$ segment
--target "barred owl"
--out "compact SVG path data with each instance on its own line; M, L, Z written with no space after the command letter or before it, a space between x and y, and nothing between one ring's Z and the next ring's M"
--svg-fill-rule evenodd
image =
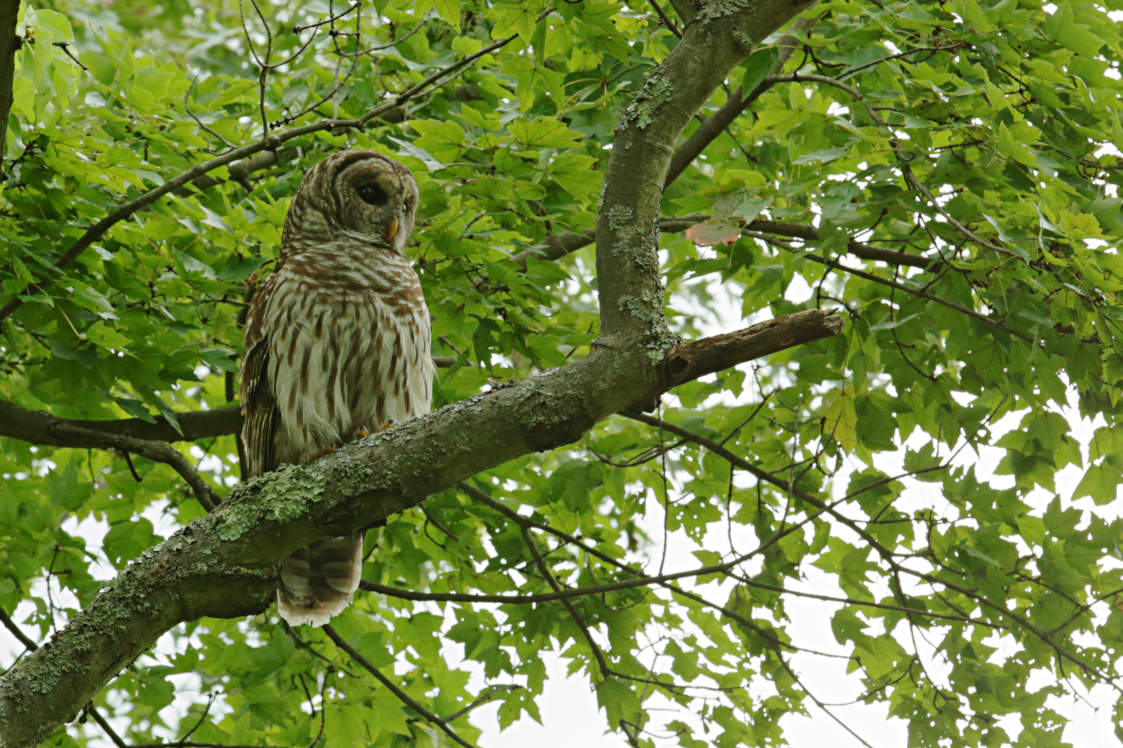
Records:
M304 462L359 436L429 411L433 372L428 311L417 276L403 251L413 229L418 196L415 180L407 168L385 156L369 150L346 150L325 158L306 174L292 201L284 225L278 265L253 298L247 317L241 378L242 433L249 476L261 475L283 464ZM282 563L277 592L279 613L290 624L322 625L350 604L362 570L362 534L358 533L322 540L291 555Z

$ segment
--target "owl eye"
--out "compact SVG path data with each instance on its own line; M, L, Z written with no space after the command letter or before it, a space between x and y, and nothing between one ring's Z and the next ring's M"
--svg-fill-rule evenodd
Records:
M376 183L367 183L359 186L356 190L359 197L365 202L371 205L380 205L385 203L387 199L387 195L384 189Z

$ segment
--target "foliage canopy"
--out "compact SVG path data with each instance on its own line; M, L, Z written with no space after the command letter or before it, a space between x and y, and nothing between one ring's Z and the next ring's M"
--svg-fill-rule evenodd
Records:
M881 703L919 745L1059 742L1066 723L1050 699L1077 687L1122 683L1121 522L1108 513L1123 474L1122 256L1123 98L1120 2L826 0L746 53L676 142L661 206L658 261L669 342L690 341L803 309L842 309L843 333L675 387L652 413L611 416L568 447L517 457L432 496L370 533L365 594L327 630L285 631L275 613L183 622L93 698L96 719L55 729L51 745L105 744L104 717L127 745L177 739L238 744L409 745L435 737L476 741L470 708L497 701L500 724L537 714L546 671L540 653L557 647L572 672L589 679L608 724L632 745L732 746L783 742L786 714L837 712L804 671L816 658L839 657L861 686L848 698ZM87 4L62 0L21 7L0 203L0 398L17 407L0 411L0 609L17 648L42 642L95 599L102 584L239 483L234 417L200 436L184 415L232 405L246 293L272 269L288 199L308 166L339 147L373 147L413 169L422 197L413 245L442 359L435 409L587 356L603 327L597 293L627 268L594 256L597 221L643 245L652 232L625 208L599 205L611 151L641 146L681 99L660 66L680 43L688 56L683 29L748 14L745 2L472 2ZM170 424L179 456L97 438L99 424L129 418ZM800 597L820 601L835 641L807 642L795 635L788 609ZM632 313L652 298L618 294L612 313ZM38 438L29 411L45 411L58 420Z

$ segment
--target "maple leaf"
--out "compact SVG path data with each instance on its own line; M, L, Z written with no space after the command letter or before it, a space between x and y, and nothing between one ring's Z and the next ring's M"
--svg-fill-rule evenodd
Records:
M719 244L732 244L741 236L741 228L737 223L710 219L693 225L686 230L686 235L695 245L704 246L713 246Z

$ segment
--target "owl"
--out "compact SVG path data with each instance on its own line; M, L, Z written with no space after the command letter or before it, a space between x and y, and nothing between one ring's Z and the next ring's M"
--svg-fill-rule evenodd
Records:
M433 373L429 315L417 274L403 252L413 228L418 199L417 184L407 167L371 150L347 150L330 155L308 171L297 190L286 216L277 267L253 297L246 321L240 395L244 424L242 430L248 476L261 475L283 464L305 462L366 433L426 413L430 407ZM358 533L324 539L291 555L281 565L277 594L279 614L290 624L322 625L349 605L361 577L362 535Z

